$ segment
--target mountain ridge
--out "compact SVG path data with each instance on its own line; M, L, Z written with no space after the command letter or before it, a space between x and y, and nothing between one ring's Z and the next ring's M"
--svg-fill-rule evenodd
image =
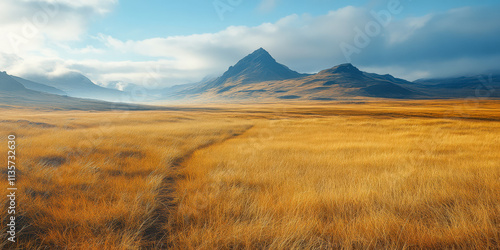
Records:
M430 93L445 98L457 97L468 98L496 98L500 97L500 74L489 74L485 75L478 75L442 78L421 79L414 81L414 88L424 92Z
M101 111L108 110L122 110L126 111L131 110L156 110L163 109L165 108L144 105L109 102L93 99L86 99L60 95L37 91L26 88L24 85L16 81L14 77L9 75L5 72L0 72L0 107L17 108L22 108L27 107L39 109L62 110L97 110Z
M20 83L26 88L32 90L53 94L62 95L67 95L67 93L59 89L43 84L32 81L19 77L15 76L11 76L13 79Z
M27 75L23 78L27 80L43 84L60 90L64 92L68 95L73 97L84 98L99 99L109 101L121 101L123 96L124 92L114 89L107 88L97 85L85 76L78 72L69 72L56 76L52 76L50 77L42 75Z
M322 70L315 74L301 74L276 61L266 49L260 48L243 58L218 77L206 78L200 82L173 86L151 91L155 94L145 96L151 100L174 100L178 101L199 100L225 100L229 101L246 100L256 101L291 100L331 100L357 98L436 99L444 98L483 97L500 97L500 75L492 75L481 78L477 76L433 79L423 79L412 82L386 74L382 75L362 71L350 63L344 63ZM21 92L33 90L52 94L65 95L67 90L67 96L114 101L122 101L125 93L142 88L138 85L130 84L128 92L105 88L97 85L83 75L77 72L72 72L55 77L39 76L33 75L27 79L7 75L5 71L0 76L0 91L17 91Z
M423 93L409 89L406 85L412 85L408 81L388 75L381 75L363 72L350 63L341 64L314 74L302 74L292 70L286 66L278 63L265 49L259 48L239 61L215 80L203 82L185 88L177 87L179 91L169 94L177 98L183 98L226 99L230 100L241 99L293 99L326 100L345 97L358 97L411 98L425 95Z

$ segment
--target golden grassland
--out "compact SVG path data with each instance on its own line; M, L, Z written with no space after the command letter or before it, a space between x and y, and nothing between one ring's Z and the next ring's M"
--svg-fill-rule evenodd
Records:
M45 112L26 110L4 110L1 125L3 142L11 130L18 135L18 243L13 245L2 239L1 247L27 249L63 248L76 249L139 249L143 248L206 249L244 249L267 248L275 249L440 248L498 249L500 245L500 101L384 101L374 100L351 102L232 105L208 105L211 109L201 110L114 112ZM7 215L2 213L2 223L7 224ZM6 155L7 147L2 147L0 153ZM5 205L7 197L1 196L0 201ZM6 183L0 182L1 188L6 188Z
M183 113L157 113L147 112L123 114L81 112L77 113L59 112L41 114L28 112L19 114L9 114L3 119L16 118L2 124L2 131L15 131L18 137L18 209L17 218L19 234L17 247L22 249L53 248L93 249L135 248L147 243L147 231L157 220L155 211L163 204L158 203L157 197L166 177L172 173L170 167L171 163L189 151L225 138L244 129L247 125L228 120L210 119L202 114L195 118ZM6 224L6 214L2 212L4 216L2 224ZM5 196L2 196L2 205L6 202Z

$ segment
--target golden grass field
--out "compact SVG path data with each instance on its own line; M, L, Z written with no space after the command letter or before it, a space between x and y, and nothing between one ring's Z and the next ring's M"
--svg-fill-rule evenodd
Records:
M17 133L18 170L18 242L12 245L3 237L0 247L7 249L143 249L160 248L183 249L389 249L425 248L500 249L500 101L374 101L237 105L213 105L208 109L183 109L168 111L111 112L3 110L0 126L4 143L9 132ZM6 146L0 149L0 155L8 155ZM7 214L2 212L2 223L7 224ZM4 194L0 199L4 205L8 201ZM4 190L8 187L5 180L0 185Z

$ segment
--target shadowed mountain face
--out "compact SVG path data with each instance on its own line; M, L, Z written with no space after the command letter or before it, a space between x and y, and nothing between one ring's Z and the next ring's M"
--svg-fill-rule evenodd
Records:
M5 72L0 72L0 91L5 92L3 91L12 92L22 92L26 91L26 89L22 84L18 82Z

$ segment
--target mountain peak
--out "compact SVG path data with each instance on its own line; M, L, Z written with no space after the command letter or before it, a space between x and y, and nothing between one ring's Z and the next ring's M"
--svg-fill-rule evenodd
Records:
M341 64L334 67L320 72L320 73L337 74L344 74L357 75L361 75L363 74L358 68L354 66L350 63L343 63L345 64Z
M263 48L259 48L239 61L239 62L229 68L224 74L224 75L217 80L218 84L220 84L228 80L233 81L242 80L242 83L260 82L264 81L289 79L304 76L296 71L291 70L287 67L279 63Z
M272 57L271 56L268 51L261 47L260 48L256 50L252 53L250 54L253 55L263 55L268 56Z
M275 59L264 49L261 47L245 57L238 62L234 67L238 66L239 65L245 64L245 66L249 66L249 64L272 64L277 63Z

